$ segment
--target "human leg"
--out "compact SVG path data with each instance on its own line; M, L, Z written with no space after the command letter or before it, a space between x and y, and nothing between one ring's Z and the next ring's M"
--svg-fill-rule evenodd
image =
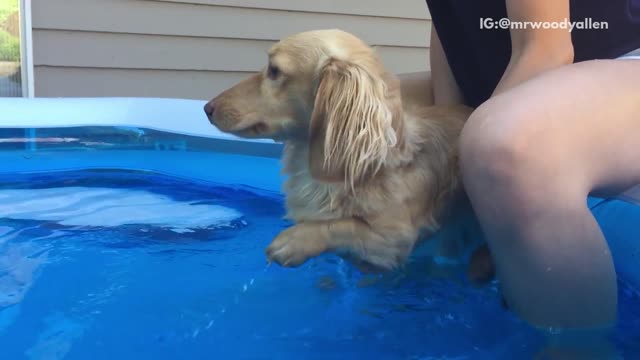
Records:
M603 235L586 204L586 196L594 191L607 192L621 191L640 181L640 60L603 60L574 64L546 73L491 99L476 110L464 130L461 142L461 157L465 186L495 259L497 275L510 308L534 325L544 327L577 328L605 326L615 320L616 311L616 282L612 259Z

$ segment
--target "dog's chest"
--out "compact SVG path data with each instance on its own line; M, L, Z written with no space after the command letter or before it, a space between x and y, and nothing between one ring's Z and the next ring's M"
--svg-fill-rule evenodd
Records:
M305 146L297 146L293 144L286 144L283 160L284 167L283 171L287 176L283 189L286 196L287 218L297 222L313 220L329 220L355 216L365 217L379 212L383 209L387 209L389 205L388 191L379 186L375 190L359 188L351 189L343 183L326 183L315 180L310 174L308 162L308 153L309 149Z
M291 176L284 184L284 191L286 195L287 217L296 221L315 220L324 220L340 218L345 216L355 205L351 199L339 186L321 183L313 180L308 173L299 173Z

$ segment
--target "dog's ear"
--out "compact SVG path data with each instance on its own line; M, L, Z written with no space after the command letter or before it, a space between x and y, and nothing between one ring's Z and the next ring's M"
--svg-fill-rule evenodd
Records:
M362 65L334 59L330 59L321 70L310 126L309 166L312 177L317 180L327 182L342 182L352 187L356 184L375 174L383 165L391 148L402 143L402 107L399 80L391 74L378 74Z

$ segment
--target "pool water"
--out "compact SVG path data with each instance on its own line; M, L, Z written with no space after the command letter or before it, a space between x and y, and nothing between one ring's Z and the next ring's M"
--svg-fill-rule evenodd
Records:
M322 256L295 270L266 265L264 249L288 223L283 218L283 200L281 195L247 187L222 185L170 177L148 172L96 170L4 176L0 177L0 358L8 359L392 359L528 359L539 350L542 339L501 306L495 285L477 289L465 284L462 268L437 266L427 259L416 259L400 272L381 276L363 275L335 256ZM623 358L640 358L640 302L637 294L620 284L620 324L611 338Z

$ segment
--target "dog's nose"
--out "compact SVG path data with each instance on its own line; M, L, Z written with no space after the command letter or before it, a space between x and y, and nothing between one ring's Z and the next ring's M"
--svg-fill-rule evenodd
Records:
M204 107L204 111L208 118L211 118L215 110L215 107L213 103L212 102L208 102Z

